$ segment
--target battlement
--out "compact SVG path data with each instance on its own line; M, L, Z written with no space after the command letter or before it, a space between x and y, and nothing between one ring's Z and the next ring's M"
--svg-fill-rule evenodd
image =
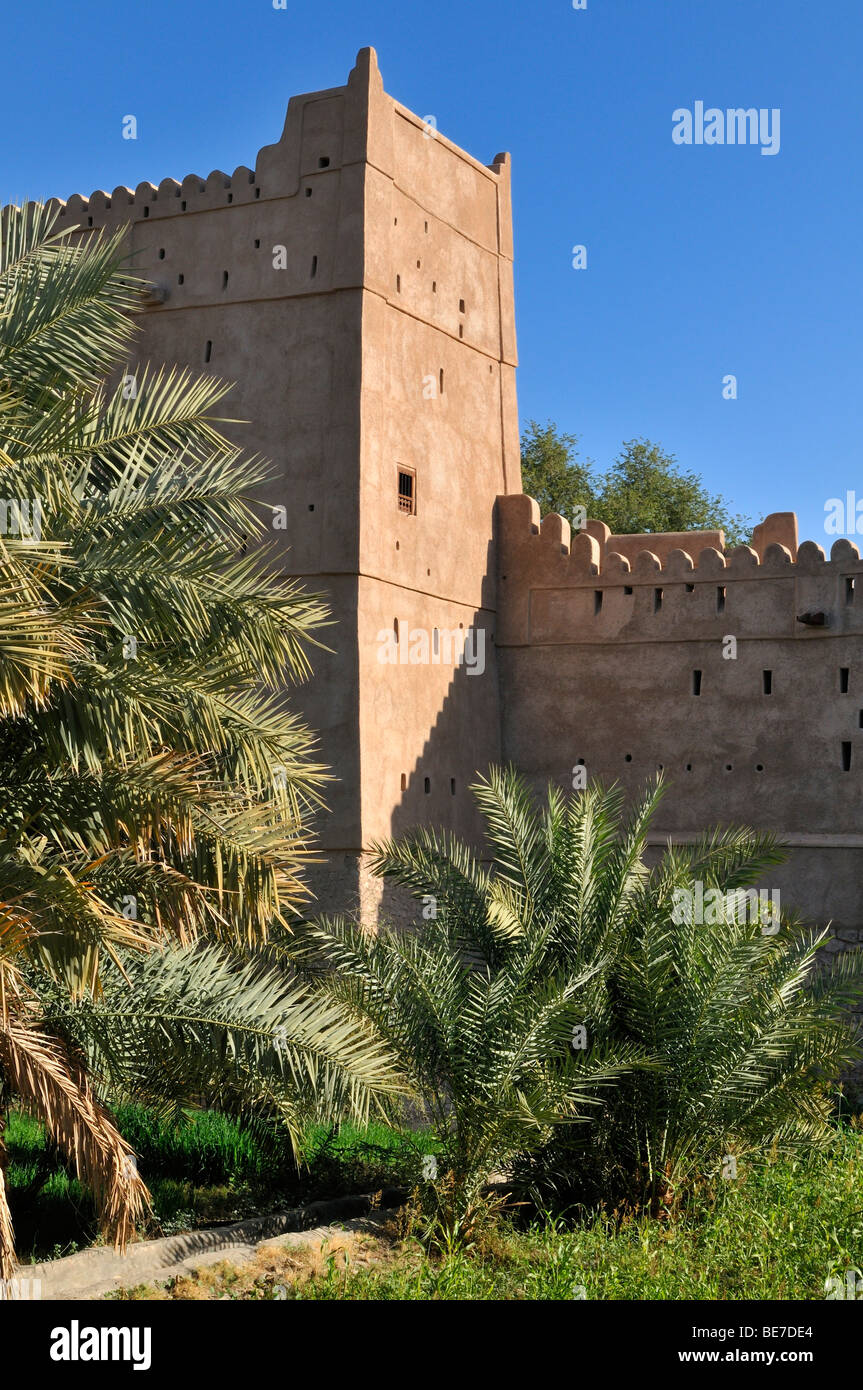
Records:
M551 513L541 520L538 504L525 494L498 497L498 587L500 618L498 643L701 639L716 631L808 638L826 631L863 632L863 566L857 546L843 538L834 542L828 561L822 548L810 540L798 546L796 514L789 512L771 514L754 529L753 544L726 552L722 531L614 536L603 522L591 520L575 535L564 517Z

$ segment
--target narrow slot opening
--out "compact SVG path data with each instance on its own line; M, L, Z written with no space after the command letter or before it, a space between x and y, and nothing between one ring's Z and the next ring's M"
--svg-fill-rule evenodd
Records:
M841 694L847 694L849 690L849 684L850 668L846 667L839 667L839 685Z
M764 670L762 674L763 682L763 692L766 697L772 695L772 670Z
M158 252L158 258L161 260L165 258L165 248L160 248Z
M407 775L403 772L401 775L400 783L402 792L406 791L407 787Z
M654 591L654 603L653 608L655 613L661 609L663 600L663 588L656 588Z
M311 278L315 278L317 272L318 262L318 258L316 254L312 259L311 272Z
M603 600L603 590L596 590L594 593L594 615L596 616L601 613Z
M842 770L848 773L851 769L852 746L850 741L843 741L841 745L841 750Z
M629 585L624 585L624 595L631 596L633 593L633 587Z
M222 279L222 290L226 289L228 285L229 275L228 271L224 271Z
M702 681L702 671L699 669L694 669L692 673L692 694L697 697L701 695Z
M450 787L451 795L455 796L456 792L456 782L455 778L450 778Z
M425 776L424 781L424 794L430 794L430 778Z
M726 586L717 586L717 613L722 613L725 611L726 601Z
M445 369L441 368L439 374L439 383L440 395L444 394L444 370Z
M207 340L205 347L204 359L205 363L209 363L211 359L212 349L212 340Z

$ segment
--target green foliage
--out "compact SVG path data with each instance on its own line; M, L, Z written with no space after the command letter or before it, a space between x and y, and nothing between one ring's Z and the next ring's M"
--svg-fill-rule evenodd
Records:
M563 433L550 421L543 425L531 420L521 435L522 489L539 501L542 516L554 511L572 521L578 507L584 507L588 517L606 522L613 534L651 533L709 529L723 529L727 548L748 542L752 528L751 519L733 514L722 497L710 495L697 474L680 471L675 456L666 452L661 445L642 438L626 441L612 467L605 473L597 472L594 462L577 457L578 437Z
M420 1205L429 1219L429 1231L446 1246L469 1243L489 1213L487 1186L493 1175L509 1168L517 1155L545 1144L556 1126L576 1124L598 1110L602 1091L646 1057L642 1047L597 1045L587 1054L570 1047L575 1027L608 1011L603 965L628 900L643 872L640 857L649 811L644 807L620 840L613 840L615 799L602 806L594 795L568 804L552 788L544 815L536 815L525 787L513 773L495 771L474 789L483 811L495 862L490 874L459 841L422 827L401 841L375 847L375 871L405 885L417 899L432 897L437 905L436 920L404 932L384 928L373 937L346 920L323 920L298 928L292 954L307 969L324 970L320 981L329 996L371 1024L395 1055L438 1142L438 1177L421 1192ZM606 869L601 888L578 899L578 884L597 857Z

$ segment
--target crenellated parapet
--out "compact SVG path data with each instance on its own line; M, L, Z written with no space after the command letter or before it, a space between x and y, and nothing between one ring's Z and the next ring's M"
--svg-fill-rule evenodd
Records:
M742 636L812 637L816 631L863 632L863 565L857 547L845 538L834 542L828 561L822 548L811 541L798 546L796 514L789 512L771 514L755 528L752 545L726 550L721 530L615 536L603 522L592 520L575 532L564 517L552 513L541 519L537 502L524 494L497 498L499 644L702 639L723 630Z

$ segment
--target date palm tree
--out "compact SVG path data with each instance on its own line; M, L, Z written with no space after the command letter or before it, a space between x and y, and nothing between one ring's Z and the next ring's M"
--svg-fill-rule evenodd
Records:
M326 775L315 757L314 740L280 692L310 674L309 654L327 617L324 602L274 573L268 552L246 544L263 526L251 499L268 469L227 440L215 411L229 387L216 379L134 361L135 323L143 286L122 268L122 236L60 234L49 208L4 208L0 241L0 929L0 1118L11 1097L34 1110L98 1197L105 1228L122 1247L147 1200L146 1190L87 1070L94 1052L74 1022L110 1005L126 1020L109 1053L104 1025L99 1068L132 1077L142 1047L130 1037L128 994L141 958L157 950L163 973L209 1001L195 1026L238 1040L242 1008L262 1066L276 1034L285 1044L258 1088L267 1094L291 1078L319 1076L328 1095L342 1049L346 1094L361 1107L377 1085L389 1085L386 1056L367 1031L282 980L253 981L229 952L248 951L294 914L304 897L301 872L310 852L308 819L321 802ZM0 1129L0 1278L14 1263ZM191 1024L168 991L163 997L165 1032L189 1041ZM220 943L220 977L204 943ZM213 992L217 979L227 992L220 1012Z

